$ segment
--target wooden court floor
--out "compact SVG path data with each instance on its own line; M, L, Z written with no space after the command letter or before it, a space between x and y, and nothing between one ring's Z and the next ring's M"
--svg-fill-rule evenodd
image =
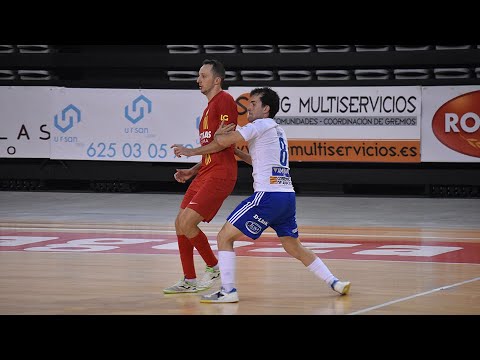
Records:
M348 296L339 296L309 272L301 263L285 254L273 233L269 231L254 243L247 237L237 244L237 285L240 301L234 304L203 304L199 302L200 295L210 290L195 294L164 295L162 289L178 281L182 273L172 226L149 224L68 222L46 223L19 219L0 221L0 314L42 314L223 315L387 315L394 314L431 315L480 315L480 229L429 227L345 226L300 226L302 242L319 255L336 276L353 282ZM215 250L215 235L220 228L219 224L201 225ZM197 254L196 259L197 273L202 274L204 264Z

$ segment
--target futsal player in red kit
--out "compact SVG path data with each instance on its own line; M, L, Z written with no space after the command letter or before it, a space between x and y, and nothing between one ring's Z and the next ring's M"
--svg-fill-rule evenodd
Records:
M175 221L175 226L183 272L183 277L176 283L164 289L165 294L193 293L210 288L216 280L220 279L220 272L218 268L218 260L213 252L206 236L198 226L201 221L210 222L218 212L224 201L232 192L236 183L237 175L237 161L234 154L234 145L225 147L216 144L218 152L203 155L201 161L189 169L177 169L174 177L179 183L184 183L196 175L187 190L181 203L179 212ZM212 142L215 133L222 122L225 126L229 124L237 124L238 113L237 106L233 97L222 89L222 85L225 78L225 68L218 60L203 60L197 80L200 90L207 98L208 104L203 113L199 126L200 144L204 146ZM202 279L197 279L193 253L195 247L207 265ZM171 147L182 147L179 143Z

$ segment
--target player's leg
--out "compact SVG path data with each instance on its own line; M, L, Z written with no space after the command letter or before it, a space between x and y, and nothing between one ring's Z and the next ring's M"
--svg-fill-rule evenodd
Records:
M198 191L188 204L181 219L181 226L184 232L206 263L206 268L204 274L197 282L197 287L202 290L210 288L220 277L220 272L218 266L218 260L213 251L208 241L207 237L199 227L199 221L210 222L220 209L224 201L233 190L235 184L235 180L229 180L213 178L203 179Z
M280 202L285 205L281 214L271 226L275 230L281 241L283 247L288 254L302 262L315 276L325 281L334 290L343 295L348 293L350 286L350 282L340 282L332 273L326 265L311 249L307 248L300 242L299 237L298 228L296 220L295 197L294 193L287 193L278 195L284 199Z
M187 207L197 193L201 185L201 181L197 181L196 177L189 186L180 205L180 209L175 220L175 226L181 262L183 271L183 276L181 280L169 287L164 289L164 293L170 294L175 293L189 293L199 291L197 285L196 273L194 263L194 258L193 253L194 247L191 240L187 236L184 230L184 224L185 220L189 215L190 210ZM194 219L187 220L190 222L198 224L203 218L198 214L193 214Z
M221 286L220 290L208 295L202 296L201 302L210 303L221 303L236 302L239 300L235 282L236 272L236 257L233 246L235 240L245 235L255 240L268 226L265 221L258 218L257 214L261 212L263 198L268 204L268 193L261 192L254 194L240 203L232 213L228 216L227 221L222 228L217 236L217 240L219 261L219 265L221 276Z
M202 296L200 301L206 303L227 303L238 302L239 299L235 284L236 272L236 256L233 247L234 241L243 235L243 233L227 221L220 231L217 237L219 263L219 267L221 276L221 289L211 294Z
M194 247L191 242L183 232L180 219L184 217L185 206L195 194L196 192L194 188L190 186L185 195L175 221L175 226L180 256L183 272L183 277L176 283L164 289L164 293L169 294L198 292L196 277L196 273L194 263L193 251Z

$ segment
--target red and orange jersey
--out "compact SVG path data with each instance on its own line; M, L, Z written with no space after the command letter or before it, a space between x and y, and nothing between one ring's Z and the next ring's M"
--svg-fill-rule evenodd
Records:
M214 135L222 122L226 125L232 123L237 124L238 116L237 105L231 95L225 91L221 91L211 99L203 113L199 126L200 144L203 146L208 144L214 139ZM234 155L234 145L216 153L208 154L202 156L202 164L198 175L205 174L216 177L236 179L237 175L237 161Z

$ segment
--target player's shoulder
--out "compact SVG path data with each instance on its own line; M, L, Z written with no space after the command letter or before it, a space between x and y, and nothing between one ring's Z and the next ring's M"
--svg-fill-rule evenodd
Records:
M226 90L222 89L221 94L222 92L222 96L223 96L233 99L233 95L232 95Z
M217 94L213 99L211 103L214 106L224 106L227 104L231 105L229 104L235 103L235 102L234 98L228 93L224 91L226 90L223 90Z
M234 98L230 93L223 89L219 95L219 99L220 98L222 102L232 104L233 102L236 106L236 102Z
M238 114L237 105L235 101L232 96L224 91L222 91L222 92L218 94L218 100L215 107L217 112L219 112L222 114L227 114L230 119L236 123L237 122ZM222 120L226 120L225 118L221 116Z
M262 119L257 119L251 123L256 127L263 128L270 128L278 126L277 122L274 120L270 118L260 118Z

